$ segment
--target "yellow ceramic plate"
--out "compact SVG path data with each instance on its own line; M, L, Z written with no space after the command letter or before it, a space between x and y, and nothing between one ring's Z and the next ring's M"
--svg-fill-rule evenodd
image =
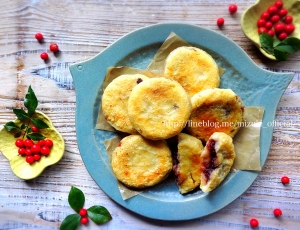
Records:
M46 167L54 164L58 162L62 157L64 153L65 146L64 141L61 135L55 128L50 120L48 116L41 112L36 111L33 117L41 119L48 124L49 128L40 130L40 133L53 141L53 145L50 152L49 156L41 156L40 160L31 164L27 163L24 156L20 156L18 153L18 149L15 145L16 138L14 138L14 132L8 132L4 127L0 131L0 150L7 159L9 160L11 168L15 175L22 179L27 180L35 178L41 174ZM18 120L13 121L18 125L20 125L20 121Z
M274 1L267 0L258 0L255 4L248 8L244 13L242 17L241 22L242 29L244 33L259 49L262 53L264 55L270 59L275 60L276 60L275 57L267 53L261 48L259 38L257 23L258 19L260 18L262 13L267 11L268 7L272 5L277 1L273 0ZM286 8L288 11L288 15L292 16L293 18L293 23L295 26L295 31L289 36L292 37L296 37L300 39L300 1L298 0L285 0L283 1L284 5L283 8Z

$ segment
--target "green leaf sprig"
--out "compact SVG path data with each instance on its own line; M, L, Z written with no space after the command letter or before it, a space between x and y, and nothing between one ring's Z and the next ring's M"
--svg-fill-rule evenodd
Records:
M23 139L26 137L30 139L35 141L44 139L47 138L43 135L39 133L33 133L31 128L31 124L40 129L50 128L49 127L44 121L38 118L32 118L38 105L38 101L36 96L34 92L31 87L32 86L29 86L28 91L25 97L24 101L24 105L27 109L27 113L25 110L21 109L13 109L13 111L17 117L22 122L21 126L18 126L15 122L11 121L7 122L4 126L7 131L16 131L14 136L16 137L14 138L18 138L23 135Z
M80 221L82 217L79 213L82 208L83 208L85 201L85 197L82 191L76 187L72 186L70 191L69 193L68 200L69 204L73 210L77 212L76 214L71 214L66 217L62 222L60 228L60 230L76 230L79 225ZM111 220L112 218L109 212L105 207L101 206L93 206L87 209L87 217L97 224L102 224L107 222Z
M276 40L271 36L270 35L265 33L261 33L259 36L261 47L261 48L269 54L273 55L277 60L281 61L285 61L287 60L289 55L295 53L300 50L300 41L298 38L292 37L286 38L285 40L281 41Z

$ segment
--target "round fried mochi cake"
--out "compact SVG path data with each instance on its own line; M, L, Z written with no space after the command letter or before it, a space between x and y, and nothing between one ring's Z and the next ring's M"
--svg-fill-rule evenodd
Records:
M165 78L149 78L138 85L133 89L129 97L128 104L128 114L133 127L143 136L152 140L158 140L167 139L176 135L184 128L191 112L191 105L189 97L181 85L176 81Z
M215 132L223 132L227 134L232 137L236 134L243 120L244 108L243 104L240 98L230 89L220 89L217 88L213 89L208 89L200 92L196 94L191 98L192 108L192 112L187 127L188 132L192 135L203 141L207 141L211 135Z
M220 83L220 79L218 66L212 57L208 53L203 50L193 47L186 47L185 46L174 49L168 56L165 63L164 76L170 79L172 79L180 83L186 91L190 97L201 91L206 89L218 87Z
M112 126L117 130L128 133L132 134L136 134L138 133L133 127L128 116L127 111L127 105L129 96L133 88L138 84L144 80L149 78L145 76L140 74L135 74L133 75L122 75L114 79L105 89L102 98L102 108L104 116L108 123Z
M209 192L215 189L225 178L228 174L233 164L236 155L234 150L234 146L232 142L232 138L228 135L220 132L216 132L211 136L207 142L205 147L201 155L201 178L200 189L204 192Z
M172 169L172 157L171 152L167 144L164 140L154 141L146 139L140 135L131 135L122 139L119 145L112 154L112 158L111 163L113 171L117 179L129 187L138 189L147 187L152 186L160 182L165 179Z
M178 139L177 152L175 155L175 160L176 164L173 167L173 171L176 177L176 181L178 185L180 194L184 194L194 190L200 186L200 178L201 170L200 172L201 161L200 156L203 150L202 142L198 139L190 135L184 133L180 133L177 137Z

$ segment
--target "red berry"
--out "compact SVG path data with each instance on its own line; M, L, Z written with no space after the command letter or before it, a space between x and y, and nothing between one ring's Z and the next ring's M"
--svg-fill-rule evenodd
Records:
M48 54L45 52L44 52L40 54L40 58L44 60L47 60L48 58Z
M225 21L224 22L224 18L218 18L217 21L217 25L219 26L223 26Z
M39 153L41 149L40 145L36 144L35 144L31 147L31 151L34 155L35 154Z
M83 208L81 210L80 208L79 215L83 217L84 216L86 216L87 212L87 210Z
M267 33L267 32L266 28L262 27L261 26L258 30L259 35L260 34L263 33Z
M288 24L292 23L293 19L293 17L291 16L286 16L286 18L284 20L285 23Z
M237 5L233 4L231 4L228 9L231 14L234 14L237 10Z
M28 148L25 150L25 154L28 156L31 156L32 154L31 150L32 149Z
M270 14L268 12L264 12L263 14L262 12L261 19L268 20L270 18Z
M284 184L288 184L290 181L289 177L285 176L284 176L281 178L281 182Z
M283 2L279 0L280 1L276 1L275 4L275 6L279 9L281 9L283 6Z
M285 30L287 34L290 34L294 32L295 28L293 24L288 24L287 26L286 24Z
M59 48L57 44L50 44L49 48L52 52L56 52L59 51Z
M26 155L26 149L24 148L19 148L18 151L18 153L22 156Z
M49 147L51 147L53 144L52 140L48 139L46 140L45 141L45 145Z
M257 219L254 218L250 220L250 225L253 229L254 228L258 227L259 223Z
M287 10L283 8L283 10L282 8L279 12L279 16L281 17L285 17L287 15L288 11Z
M39 154L34 154L33 157L35 161L39 161L41 157L41 155Z
M283 40L287 38L287 33L283 32L278 35L278 39L282 41Z
M260 27L265 27L266 21L263 19L259 19L257 22L257 26Z
M277 23L280 19L279 15L274 15L271 17L271 21L274 23Z
M278 9L276 6L270 6L267 11L270 15L273 15L277 13Z
M46 156L49 155L50 151L50 148L47 146L42 146L40 150L41 154Z
M82 225L83 224L87 224L88 222L88 218L86 217L82 217L81 220Z
M37 33L36 32L35 37L38 41L42 41L43 39L43 35L41 33Z
M282 215L282 211L278 208L275 208L273 212L274 214L274 216L278 217Z
M45 140L39 140L38 142L38 146L39 144L41 148L43 146L45 145Z
M39 132L39 128L35 127L37 126L33 126L31 128L33 133L34 132Z
M274 28L274 29L276 33L280 33L284 31L285 29L285 25L281 23L279 23L275 25Z
M32 140L28 139L27 138L24 142L24 145L28 148L29 148L34 144Z
M30 164L31 164L35 161L33 156L27 156L26 158L26 162Z
M268 33L268 34L273 37L275 33L274 32L273 30L270 30L266 32Z
M21 147L25 146L24 145L23 140L22 139L18 139L15 141L15 145L20 148Z
M272 22L268 22L270 21L266 22L265 27L267 29L271 29L273 26Z

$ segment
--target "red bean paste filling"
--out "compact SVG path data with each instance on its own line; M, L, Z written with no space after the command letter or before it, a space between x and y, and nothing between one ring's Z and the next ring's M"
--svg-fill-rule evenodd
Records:
M140 78L137 79L137 84L141 83L143 80Z
M212 139L210 139L206 145L208 150L210 154L210 160L207 162L206 163L204 172L206 179L206 181L208 181L212 172L218 167L217 160L217 154L215 149L215 145L216 141Z
M173 165L173 166L172 170L175 175L176 179L176 181L179 175L179 170L178 149L178 144L179 140L178 135L167 140L168 145L172 153Z

